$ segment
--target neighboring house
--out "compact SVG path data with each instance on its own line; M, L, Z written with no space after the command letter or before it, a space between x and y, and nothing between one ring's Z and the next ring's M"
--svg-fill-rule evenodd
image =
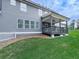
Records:
M75 20L71 20L69 25L69 29L71 30L75 30L73 29L77 28L77 25Z
M50 36L55 36L53 35L57 34L61 35L68 34L68 29L67 22L69 19L69 18L64 16L52 11L52 10L49 9L39 5L40 4L37 4L31 1L23 0L0 0L0 39L4 38L3 39L15 37L20 34L31 34L29 35L34 34L38 34L42 33L52 35ZM62 26L62 22L66 22L63 24L65 26ZM55 25L58 24L60 25Z
M79 19L77 22L77 29L79 29Z
M69 27L70 27L71 30L79 29L79 20L72 20Z
M74 22L74 27L75 29L79 29L79 19Z

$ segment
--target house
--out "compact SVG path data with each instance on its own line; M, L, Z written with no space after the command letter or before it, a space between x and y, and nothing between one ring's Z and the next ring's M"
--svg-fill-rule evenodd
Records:
M25 34L29 35L28 34L32 35L30 34L41 34L39 33L47 34L53 37L55 34L62 35L68 34L68 29L67 22L69 19L68 17L61 15L45 7L41 6L40 5L28 0L0 0L0 40L4 39L3 40L7 38L7 39L16 38L17 35ZM63 24L62 24L62 22L66 22ZM63 26L61 25L65 25ZM57 24L59 25L56 25Z
M69 27L70 27L71 30L79 29L79 20L72 20L69 22L71 22Z
M74 29L79 29L79 19L77 20L75 20L74 23Z

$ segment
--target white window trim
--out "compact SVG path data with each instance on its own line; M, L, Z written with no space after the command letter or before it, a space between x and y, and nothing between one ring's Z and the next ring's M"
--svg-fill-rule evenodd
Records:
M48 14L48 12L46 11L43 13Z
M38 22L35 22L35 29L37 29L36 26L37 24L36 23Z
M24 12L27 12L27 4L21 3L20 4L20 10Z
M40 21L39 24L38 29L40 29L42 25L41 25Z
M24 28L26 29L30 29L30 21L28 20L24 20ZM29 21L29 28L25 28L25 21Z
M16 0L10 0L10 5L16 6Z
M29 19L29 29L31 29L31 23Z
M22 19L20 20L23 20L23 28L18 28L18 22L19 18L17 21L17 29L25 29L24 26L24 20Z
M41 16L43 15L43 11L40 9L38 9L38 15Z
M23 18L23 29L25 29L25 20Z
M35 30L33 29L40 29L40 25L41 26L39 21L36 21L30 20L32 21L26 20L27 21L29 21L29 28L25 28L25 24L25 20L21 19L23 22L23 28L18 28L18 22L19 18L17 21L17 29L31 29ZM31 21L35 22L34 23L34 28L31 28ZM38 28L37 28L37 24L36 23L38 22L39 23L38 26Z
M34 23L34 28L31 27L31 20L30 23L30 29L35 29L35 21L33 21Z
M37 20L35 23L35 28L38 29L41 28L40 27L39 28L40 24ZM38 28L37 27L37 21L38 23Z

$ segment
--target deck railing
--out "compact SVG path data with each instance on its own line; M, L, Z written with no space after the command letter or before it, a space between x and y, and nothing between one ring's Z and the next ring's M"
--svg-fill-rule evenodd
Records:
M43 29L43 33L50 34L62 34L66 33L66 28L64 27L59 27L54 26L50 27L43 27L42 31Z

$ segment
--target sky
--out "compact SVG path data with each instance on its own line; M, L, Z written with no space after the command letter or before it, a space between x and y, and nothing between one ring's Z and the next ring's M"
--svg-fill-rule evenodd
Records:
M31 0L33 1L48 8L49 8L54 11L60 14L68 17L72 19L79 19L79 0Z

